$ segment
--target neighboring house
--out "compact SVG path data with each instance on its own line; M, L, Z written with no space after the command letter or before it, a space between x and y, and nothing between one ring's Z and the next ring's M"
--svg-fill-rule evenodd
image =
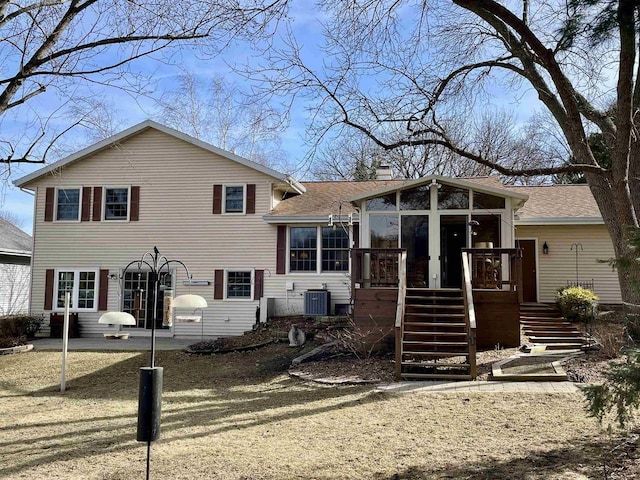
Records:
M150 327L154 309L146 297L151 284L145 272L130 271L121 279L124 267L155 246L170 259L182 260L190 269L195 284L186 287L186 274L178 268L164 283L165 294L197 293L208 301L202 324L176 323L159 334L193 337L242 334L254 324L259 306L262 318L272 314L319 313L348 310L356 286L351 254L364 249L406 248L407 254L407 278L409 285L440 289L461 287L461 249L469 245L509 248L524 243L532 248L528 301L552 301L555 290L575 278L575 252L570 250L571 243L580 243L580 279L595 279L595 288L608 303L620 302L616 278L608 266L594 262L614 255L606 231L586 186L554 187L505 187L495 178L454 179L434 176L408 181L391 180L387 171L380 180L361 182L302 182L151 121L147 121L13 182L35 194L34 249L31 313L61 312L65 291L71 292L72 310L78 313L82 336L100 335L115 330L96 321L105 310L123 310L133 314L139 323L129 333L143 335ZM565 187L577 204L571 207L563 196ZM157 327L161 327L163 307L160 301ZM357 263L370 278L372 272ZM546 241L549 252L541 253Z
M29 308L30 268L32 249L32 240L30 236L9 222L0 218L0 316L27 312Z

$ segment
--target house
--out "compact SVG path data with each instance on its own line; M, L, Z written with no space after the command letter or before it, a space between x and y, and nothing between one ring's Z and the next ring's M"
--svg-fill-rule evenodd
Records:
M29 235L6 220L0 218L0 316L27 312L29 305L30 267L32 247L32 240Z
M495 177L460 179L432 176L410 181L392 180L387 172L381 172L380 180L357 182L302 182L151 121L146 121L15 181L15 185L35 193L35 206L31 312L48 314L62 311L64 292L71 292L71 311L78 313L81 335L96 336L115 331L118 327L99 324L97 320L105 310L123 310L135 316L138 325L126 327L132 335L146 335L155 317L160 335L187 337L238 335L251 328L259 315L310 313L319 314L347 311L358 297L355 290L397 287L401 275L406 288L427 288L445 291L461 289L464 267L461 252L468 247L478 247L470 267L484 276L482 287L516 291L514 249L524 247L526 264L521 273L529 290L517 292L514 302L551 302L556 289L575 279L575 244L582 244L579 256L580 279L594 279L595 290L610 304L621 301L615 274L594 259L609 258L614 252L587 186L505 187ZM155 246L170 259L179 259L189 267L191 279L179 268L163 279L156 314L147 294L152 284L147 272L123 268ZM188 292L203 296L208 302L200 323L179 323L163 328L164 297ZM383 295L390 299L395 313L397 298L387 292Z

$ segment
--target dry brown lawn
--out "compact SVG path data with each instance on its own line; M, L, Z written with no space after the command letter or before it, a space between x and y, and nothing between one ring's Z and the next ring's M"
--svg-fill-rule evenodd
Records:
M426 394L381 394L369 386L324 387L291 379L282 370L288 363L286 347L275 344L259 351L221 356L191 356L176 352L158 352L158 364L165 367L161 440L152 445L151 478L160 479L553 479L603 478L603 455L612 445L594 420L585 416L581 394L510 394L488 393ZM125 480L144 477L146 446L135 441L137 404L137 371L148 361L147 354L69 352L67 393L59 393L60 353L33 352L0 358L0 478Z

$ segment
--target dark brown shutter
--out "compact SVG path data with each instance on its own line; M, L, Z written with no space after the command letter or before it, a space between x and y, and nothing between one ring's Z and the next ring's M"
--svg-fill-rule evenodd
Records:
M286 239L287 227L284 225L279 225L277 228L277 243L276 274L286 274Z
M91 214L90 208L91 204L91 195L92 187L82 187L82 200L81 221L89 221Z
M213 214L222 214L222 185L213 185Z
M105 269L101 269L99 273L99 289L98 310L101 311L107 310L108 290L109 275L109 271Z
M53 302L54 277L55 273L54 269L47 269L45 276L45 286L44 309L47 310L52 310Z
M101 221L102 211L102 187L94 187L93 192L93 221Z
M255 270L255 274L254 295L254 300L259 300L263 296L264 274L264 270Z
M140 190L140 186L132 186L131 188L130 217L129 215L130 221L139 221L139 208Z
M44 221L51 222L53 219L54 204L55 196L55 189L52 187L47 187L45 197L45 204Z
M224 298L224 270L215 270L214 281L214 299L219 300Z
M254 184L247 184L247 198L246 213L249 214L255 214L255 203L256 185Z
M359 237L360 231L359 224L354 224L352 227L352 234L353 248L359 248Z

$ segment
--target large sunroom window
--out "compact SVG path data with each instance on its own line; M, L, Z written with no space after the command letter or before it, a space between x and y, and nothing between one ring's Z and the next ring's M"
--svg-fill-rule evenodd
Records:
M441 184L441 186L438 190L438 210L461 209L469 209L469 190L444 184Z
M399 232L397 215L370 215L370 231L371 237L370 242L371 248L383 249L394 248L398 248L398 240Z

